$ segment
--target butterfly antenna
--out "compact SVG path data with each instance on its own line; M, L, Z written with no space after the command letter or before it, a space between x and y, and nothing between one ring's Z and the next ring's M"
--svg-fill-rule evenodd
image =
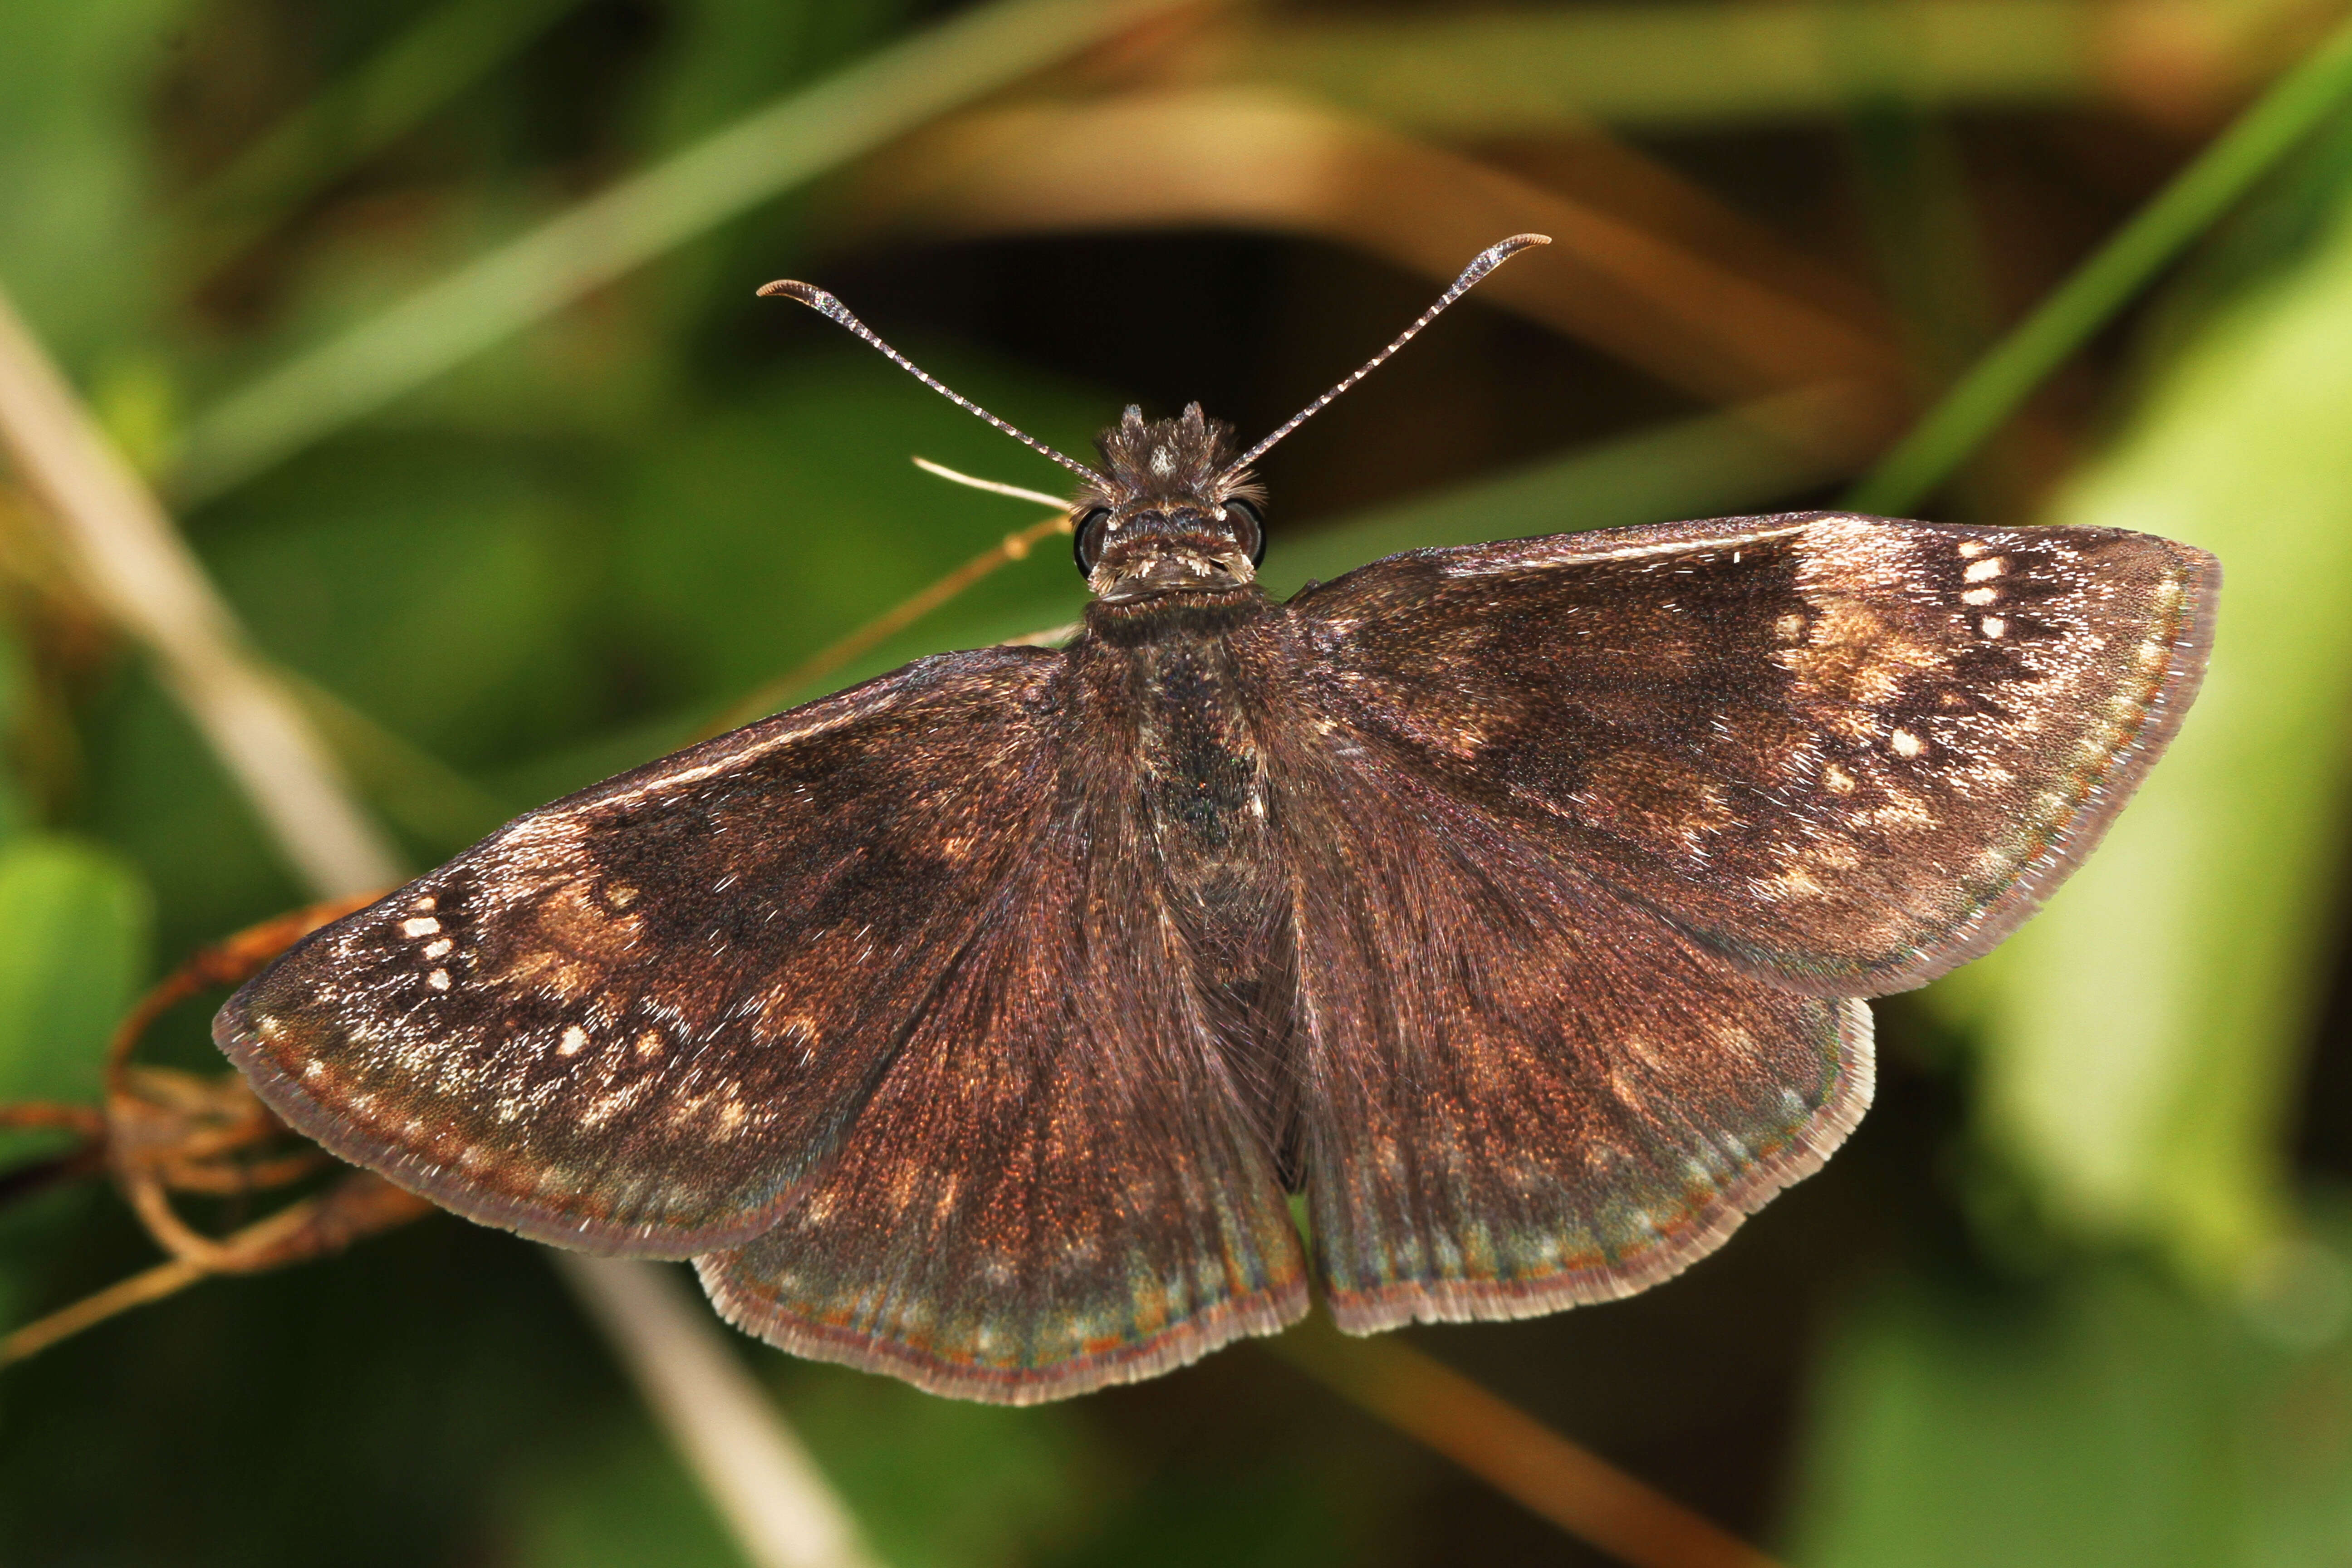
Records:
M1515 254L1530 247L1552 243L1549 236L1530 233L1513 236L1484 250L1464 270L1450 287L1399 335L1351 374L1340 381L1258 443L1225 469L1226 478L1242 473L1272 447L1387 361L1474 286Z
M1029 435L950 388L885 342L829 292L800 280L782 279L768 283L757 290L758 297L784 296L796 300L847 329L917 379L954 404L1099 488L1109 483L1103 475Z

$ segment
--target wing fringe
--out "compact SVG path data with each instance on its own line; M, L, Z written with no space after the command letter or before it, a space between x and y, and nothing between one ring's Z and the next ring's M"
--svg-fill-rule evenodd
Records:
M1750 1165L1687 1221L1664 1235L1657 1245L1603 1268L1580 1268L1533 1279L1495 1280L1395 1281L1363 1291L1332 1292L1328 1304L1339 1327L1349 1334L1366 1335L1412 1323L1507 1321L1547 1315L1568 1308L1631 1297L1673 1278L1721 1247L1742 1223L1782 1190L1818 1171L1859 1124L1874 1097L1875 1075L1873 1018L1866 1002L1848 997L1841 1000L1836 1086L1821 1107L1792 1132L1784 1147Z

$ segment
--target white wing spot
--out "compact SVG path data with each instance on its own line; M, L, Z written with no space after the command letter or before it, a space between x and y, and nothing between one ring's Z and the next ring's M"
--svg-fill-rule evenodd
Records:
M2005 557L1991 557L1973 562L1963 573L1964 581L1970 583L1983 582L2001 575L2006 569Z
M565 1026L558 1047L558 1054L566 1057L575 1056L589 1044L589 1036L581 1026L575 1024Z
M1983 586L1968 590L1961 594L1960 599L1963 604L1974 606L1980 606L1997 602L2000 596L2000 589L1990 586Z
M435 935L441 931L440 922L435 918L425 916L404 921L400 929L404 936L414 939Z
M1999 638L2004 637L2009 626L2005 618L1996 616L1989 616L1984 617L1981 624L1983 634L1989 638Z
M425 946L422 951L424 957L429 960L438 960L455 950L455 942L446 937L436 940Z
M1914 758L1919 755L1924 748L1923 742L1919 737L1907 730L1898 728L1892 731L1889 741L1893 748L1899 755L1907 758Z
M451 979L447 970L436 968L427 975L427 983L432 988L441 992L450 989Z

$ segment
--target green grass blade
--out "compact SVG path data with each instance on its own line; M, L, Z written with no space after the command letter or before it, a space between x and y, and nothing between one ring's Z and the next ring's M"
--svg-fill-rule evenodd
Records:
M2352 22L2347 22L2305 62L2285 76L1969 373L1845 499L1854 510L1896 515L1916 508L2062 363L2286 153L2352 94Z
M1000 0L918 34L807 89L793 92L467 265L231 395L192 424L172 480L176 498L194 502L217 495L673 247L982 93L1003 86L1169 6L1177 0Z
M186 208L197 229L192 255L182 265L199 277L233 257L353 164L389 145L539 36L579 0L444 0L444 4L265 134L190 198Z
M2352 395L2352 193L2343 195L2336 232L2299 266L2213 318L2165 371L2116 446L2075 479L2047 515L2051 522L2153 531L2213 550L2226 572L2209 679L2173 746L2090 861L2013 940L1928 994L1981 1029L1979 1109L1990 1140L2031 1183L2047 1214L2071 1233L2159 1247L2184 1274L2224 1292L2241 1288L2292 1218L2294 1110L2300 1065L2324 1002L2336 951L2352 773L2352 626L2341 610L2352 585L2352 445L2343 438Z

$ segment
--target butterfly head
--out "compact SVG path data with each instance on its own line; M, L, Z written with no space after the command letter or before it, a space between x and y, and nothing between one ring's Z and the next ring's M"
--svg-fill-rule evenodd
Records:
M1076 561L1096 595L1117 602L1167 593L1236 587L1252 582L1265 551L1259 490L1234 464L1230 426L1206 418L1196 403L1173 420L1146 421L1138 406L1128 407L1120 422L1097 437L1104 463L1072 504Z

